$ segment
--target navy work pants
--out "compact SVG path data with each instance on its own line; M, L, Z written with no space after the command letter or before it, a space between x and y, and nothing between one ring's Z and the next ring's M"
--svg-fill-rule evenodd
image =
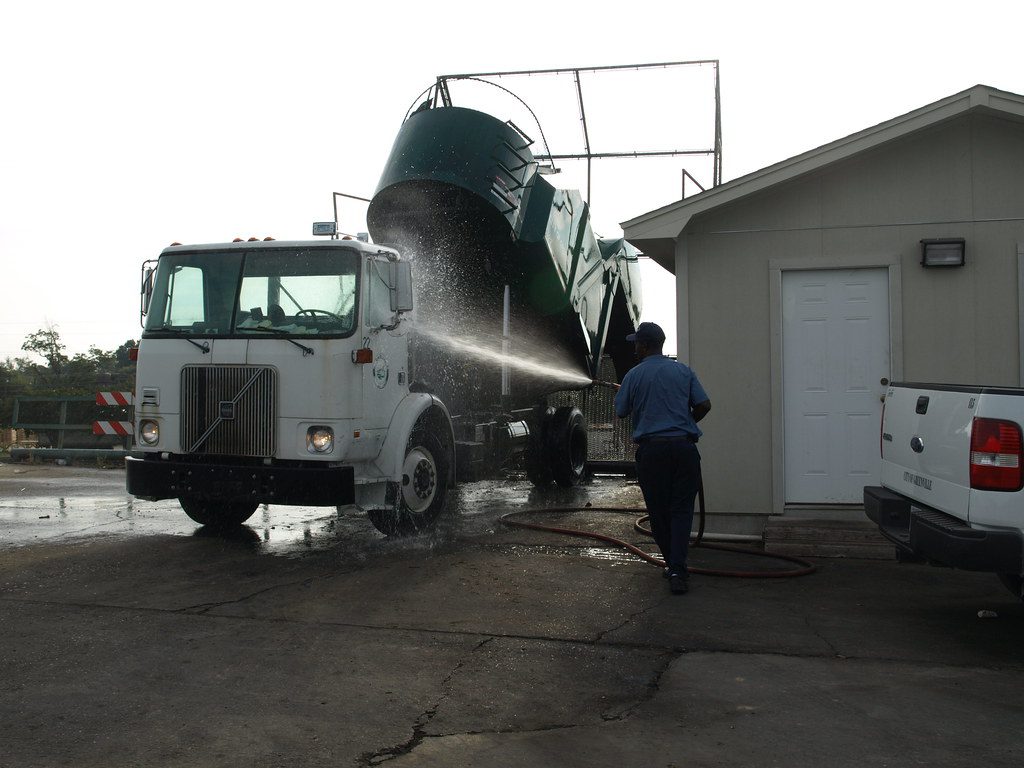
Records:
M698 491L700 474L700 456L695 443L682 440L651 440L642 442L636 450L636 463L638 479L649 515L652 532L670 573L677 573L685 577L687 573L687 556L694 511L694 502Z

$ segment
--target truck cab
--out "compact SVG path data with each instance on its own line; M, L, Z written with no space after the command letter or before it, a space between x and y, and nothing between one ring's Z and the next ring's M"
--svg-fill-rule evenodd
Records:
M269 240L167 247L144 279L144 327L138 360L135 427L140 457L128 461L128 492L148 500L177 498L188 516L205 525L235 525L247 519L261 503L304 505L357 505L365 509L376 526L389 533L429 524L439 512L454 477L454 441L446 407L431 394L410 392L408 335L414 321L411 267L396 250L356 240L277 241Z

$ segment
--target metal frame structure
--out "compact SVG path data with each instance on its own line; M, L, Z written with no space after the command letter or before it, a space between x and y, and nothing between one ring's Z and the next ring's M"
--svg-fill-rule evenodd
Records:
M96 395L90 396L18 396L14 398L11 426L16 429L23 429L27 431L37 432L44 431L57 433L56 448L63 449L64 443L64 433L69 431L92 432L92 423L82 424L68 423L68 404L73 403L96 403ZM27 403L52 403L57 405L59 410L58 422L52 423L22 422L21 417L21 406Z
M437 77L432 98L433 106L453 106L448 85L449 81L466 80L478 80L489 83L483 78L496 78L555 74L572 74L576 89L585 151L581 153L559 154L534 154L537 160L551 162L553 167L555 160L587 160L587 201L591 201L591 180L592 162L596 159L620 158L661 157L696 155L713 157L713 187L721 184L722 158L720 81L719 59L606 66L599 67L525 70L441 75ZM707 149L673 149L645 151L592 152L583 94L580 79L581 72L593 73L609 71L659 69L713 65L715 75L714 88L715 95L714 146ZM697 182L684 168L684 173Z
M338 197L364 202L368 204L372 201L368 198L355 195L334 191L332 196L334 219L336 230L340 225L338 214ZM331 239L338 239L347 233L336 231L331 237ZM357 236L348 232L348 236L352 237Z

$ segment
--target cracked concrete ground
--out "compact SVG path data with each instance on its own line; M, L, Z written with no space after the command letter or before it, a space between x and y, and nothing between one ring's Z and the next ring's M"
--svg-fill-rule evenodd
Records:
M428 538L388 541L359 516L322 510L264 509L244 532L218 537L189 524L172 503L127 505L121 472L31 466L15 477L11 465L0 465L0 745L0 766L696 766L1020 765L1024 755L1021 639L1024 635L1024 608L990 576L878 561L820 560L818 574L800 579L762 581L693 577L691 594L673 598L655 568L594 550L584 543L498 527L497 515L523 505L636 503L636 488L606 480L578 491L539 498L522 481L462 487L451 519ZM575 522L633 538L628 522L582 513ZM728 568L730 554L695 552L695 561Z

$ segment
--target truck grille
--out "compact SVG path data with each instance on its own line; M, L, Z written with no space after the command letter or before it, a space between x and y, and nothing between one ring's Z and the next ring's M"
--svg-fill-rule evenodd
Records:
M251 366L187 366L182 369L181 436L182 450L187 453L264 457L273 455L275 446L276 376L272 368Z

